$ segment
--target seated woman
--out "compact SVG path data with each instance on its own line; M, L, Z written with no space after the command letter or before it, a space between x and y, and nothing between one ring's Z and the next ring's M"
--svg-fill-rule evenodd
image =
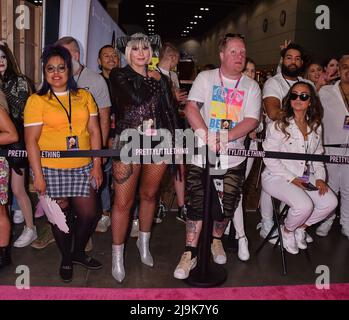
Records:
M0 157L0 269L11 263L10 246L10 222L7 210L8 194L9 172L9 166L7 161L4 157ZM14 125L11 121L8 112L9 112L6 100L4 93L0 90L0 146L9 144L18 141L18 136L16 129Z
M42 195L46 194L56 200L66 217L69 233L64 233L56 225L52 225L52 230L57 244L62 256L61 266L59 270L61 278L67 282L72 280L73 272L73 264L78 264L90 269L96 270L102 267L101 263L85 255L84 250L89 239L95 229L100 216L96 206L96 191L102 182L101 158L95 158L69 158L53 159L44 158L40 159L40 150L80 150L101 149L101 135L99 127L97 107L91 94L86 90L78 89L73 77L71 56L68 50L60 46L50 46L45 49L42 56L44 79L42 87L38 93L33 95L28 99L24 113L25 138L29 161L34 179L34 187L38 193ZM71 245L74 236L74 246Z
M290 208L284 225L281 229L283 238L283 244L286 250L292 254L297 254L299 250L307 248L305 229L325 219L337 205L337 198L325 183L326 179L324 164L320 162L312 162L300 160L271 159L264 159L266 167L262 175L262 188L270 195L287 204ZM322 134L321 120L323 111L315 90L310 84L301 81L294 84L285 98L277 120L268 125L266 136L263 146L265 151L274 151L313 154L322 154L323 150L321 134Z
M123 147L120 136L125 129L136 129L141 136L145 136L153 130L162 128L170 131L173 137L175 130L178 126L177 111L169 82L165 75L161 75L156 71L148 71L148 66L152 57L152 45L157 40L156 36L151 37L141 34L135 34L129 37L118 38L117 45L120 50L125 49L125 54L128 64L125 68L113 69L110 75L113 105L117 106L116 115L117 120L115 129L116 135L113 142L113 148L121 151ZM139 233L137 245L142 263L153 268L153 258L149 250L149 244L157 197L160 184L167 167L167 163L151 164L127 163L118 159L113 161L114 192L114 202L112 210L112 235L113 239L112 252L112 275L118 282L122 282L125 276L124 261L124 248L130 217L130 212L139 183L139 194L140 198L139 213Z

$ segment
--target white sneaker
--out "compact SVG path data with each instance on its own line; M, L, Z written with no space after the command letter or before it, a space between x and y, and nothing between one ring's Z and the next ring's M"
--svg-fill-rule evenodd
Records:
M132 226L130 234L130 237L134 238L138 238L139 234L139 221L138 219L134 219L132 222Z
M13 246L17 248L21 248L29 245L34 241L37 239L37 233L35 225L32 229L25 226L22 233L19 237L14 243Z
M306 239L306 243L312 243L314 241L312 237L306 232L305 231Z
M14 210L13 215L13 222L16 224L20 224L24 222L24 218L23 214L21 210Z
M298 248L303 250L307 248L306 236L306 232L304 228L297 228L295 231L295 237L296 243L298 247Z
M226 253L225 253L221 240L217 239L213 239L211 246L211 251L213 258L214 262L218 264L225 264L227 261Z
M176 268L174 272L174 278L182 280L188 278L190 271L196 267L197 261L197 257L193 258L191 258L191 252L189 251L185 251L187 252L184 252L179 263Z
M246 237L243 237L238 239L238 257L241 261L245 261L249 260L250 256L249 250L248 247L248 241Z
M260 229L260 235L262 238L266 238L273 226L273 221L268 221L266 222L262 220L258 225L257 223L257 230ZM278 232L276 228L272 236L276 238L271 238L269 241L270 243L275 244L277 240Z
M287 232L284 230L284 226L282 226L281 229L281 231L283 239L283 246L286 250L287 251L292 254L297 254L299 253L299 249L297 245L294 232Z
M316 230L316 234L319 236L323 237L327 236L330 230L332 225L335 218L335 215L333 215L321 223L321 224Z
M106 215L102 215L96 227L96 230L94 231L98 232L103 233L107 231L109 226L111 225L111 221L110 217Z

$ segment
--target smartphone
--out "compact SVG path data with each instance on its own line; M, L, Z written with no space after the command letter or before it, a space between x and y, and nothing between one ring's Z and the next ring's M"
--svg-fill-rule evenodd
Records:
M97 190L97 184L95 178L92 178L90 182L93 189L96 190Z
M307 191L317 191L318 189L318 188L309 182L307 183L302 183L302 184L305 188Z

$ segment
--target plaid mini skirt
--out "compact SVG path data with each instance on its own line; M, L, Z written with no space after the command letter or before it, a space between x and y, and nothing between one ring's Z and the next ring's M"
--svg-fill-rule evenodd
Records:
M77 168L69 169L58 169L43 167L42 170L46 184L46 194L52 198L75 197L89 197L90 193L90 172L93 165L91 161L91 163L85 166Z

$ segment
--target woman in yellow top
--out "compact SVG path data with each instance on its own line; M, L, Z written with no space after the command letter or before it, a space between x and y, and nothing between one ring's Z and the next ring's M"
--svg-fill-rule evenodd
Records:
M10 243L10 222L9 217L7 211L8 191L9 175L9 168L8 163L6 159L0 156L0 269L11 263L10 248L9 241ZM18 135L15 127L13 123L12 123L8 114L9 111L7 105L6 98L0 88L0 146L12 143L18 141Z
M60 46L49 46L44 50L42 58L44 74L44 82L39 92L28 99L24 113L25 140L30 164L34 180L34 187L40 195L46 194L57 201L65 215L69 230L67 234L60 230L56 225L52 225L52 230L57 244L62 256L62 260L59 273L63 281L71 281L73 273L73 264L79 264L89 269L99 270L102 266L100 262L86 255L84 250L88 240L94 231L100 217L96 207L96 190L101 185L102 179L101 162L100 158L86 158L40 159L40 150L80 150L101 149L101 136L98 121L98 111L92 96L86 90L78 89L73 77L71 56L68 50ZM71 250L73 236L74 240L73 250ZM75 217L77 221L72 229Z

